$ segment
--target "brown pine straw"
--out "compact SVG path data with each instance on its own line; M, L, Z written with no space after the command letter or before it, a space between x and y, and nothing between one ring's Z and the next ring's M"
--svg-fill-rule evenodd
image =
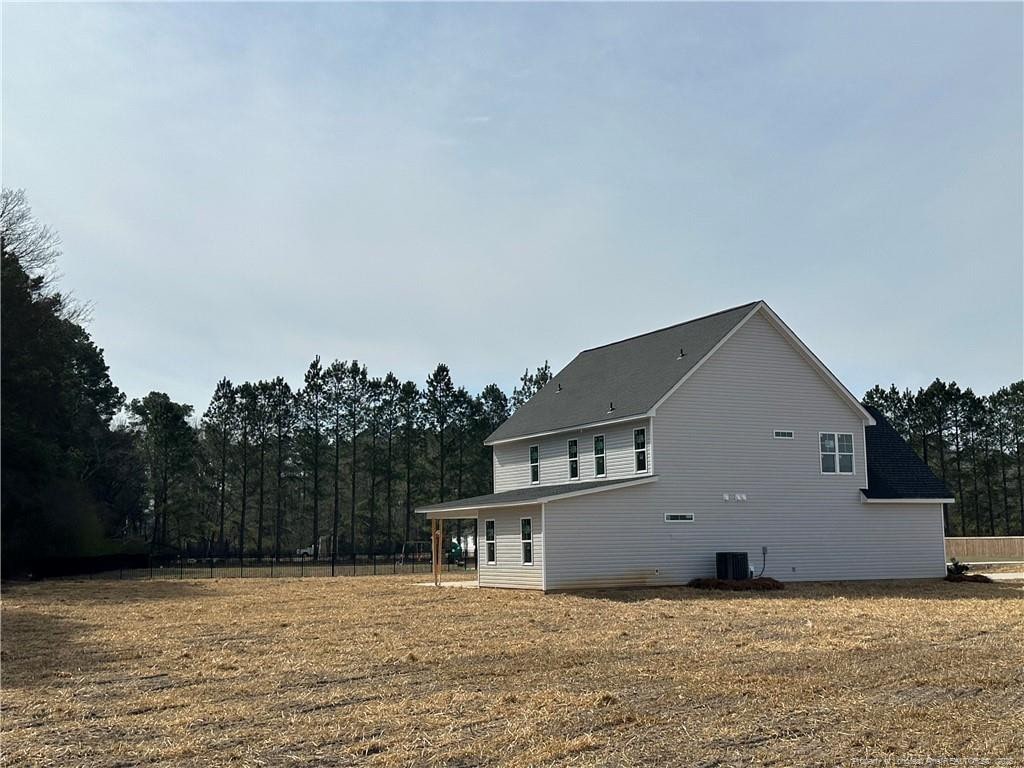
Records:
M709 592L685 588L562 594L418 587L423 577L125 582L54 582L6 586L2 603L2 765L76 766L471 766L1024 765L1024 591L1019 583L950 583L940 580L913 583L788 584L782 592Z

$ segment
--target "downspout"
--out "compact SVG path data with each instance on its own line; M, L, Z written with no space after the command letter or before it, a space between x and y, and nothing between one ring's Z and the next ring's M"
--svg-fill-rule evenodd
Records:
M541 503L541 537L542 573L542 592L547 593L547 580L546 578L548 554L546 545L547 541L546 532L547 534L546 517L546 503Z

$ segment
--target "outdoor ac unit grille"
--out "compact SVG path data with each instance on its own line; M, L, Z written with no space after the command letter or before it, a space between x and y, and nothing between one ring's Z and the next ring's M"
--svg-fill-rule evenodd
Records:
M717 578L727 580L740 580L749 578L749 573L748 556L746 552L716 552L716 562Z

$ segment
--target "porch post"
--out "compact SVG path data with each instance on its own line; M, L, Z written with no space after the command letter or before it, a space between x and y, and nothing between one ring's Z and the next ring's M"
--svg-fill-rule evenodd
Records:
M440 586L441 555L440 548L441 535L439 529L439 520L431 519L432 569L435 586Z

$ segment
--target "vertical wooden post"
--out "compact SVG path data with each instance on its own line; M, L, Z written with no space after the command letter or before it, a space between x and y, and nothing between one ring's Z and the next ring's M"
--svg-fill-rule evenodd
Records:
M437 541L438 541L437 530L437 519L431 519L431 568L434 580L436 586L439 580L438 575L438 569L439 559Z
M437 519L432 519L432 533L431 537L432 541L432 562L435 586L440 586L444 552L443 541L443 532L444 524L443 520Z

